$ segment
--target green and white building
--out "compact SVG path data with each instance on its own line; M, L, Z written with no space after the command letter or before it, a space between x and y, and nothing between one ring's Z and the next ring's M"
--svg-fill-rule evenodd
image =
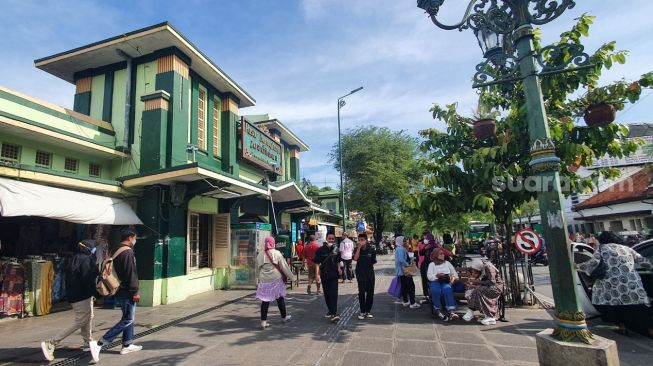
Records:
M300 153L310 150L308 146L281 122L266 115L241 116L240 110L255 105L255 99L170 24L166 22L35 60L36 67L76 86L73 111L0 87L0 142L2 146L0 181L11 182L29 190L29 183L46 188L46 195L56 198L60 188L83 201L82 193L112 198L105 210L129 206L139 219L123 221L119 217L131 217L129 211L115 211L115 220L95 220L74 204L40 212L38 208L15 217L10 209L26 195L0 194L0 227L7 230L26 224L26 217L46 217L64 222L69 215L83 217L75 224L135 224L139 235L136 253L143 304L150 306L180 301L195 293L255 283L251 266L259 241L270 232L278 234L284 229L291 240L296 238L301 221L316 213L328 211L314 205L297 186L300 176ZM0 239L7 251L20 246L18 235L4 233ZM246 238L247 229L256 234ZM46 250L58 250L52 243ZM1 256L17 254L0 251Z

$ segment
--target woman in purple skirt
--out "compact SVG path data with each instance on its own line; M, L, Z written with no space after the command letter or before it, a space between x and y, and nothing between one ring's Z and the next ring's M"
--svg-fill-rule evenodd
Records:
M286 283L283 279L293 279L293 274L284 257L279 251L275 249L276 244L274 237L267 237L265 241L265 250L257 255L257 263L259 271L259 282L256 294L256 298L262 301L261 306L261 329L265 329L269 327L267 320L267 316L270 302L276 300L283 322L289 321L291 316L286 313L286 308L284 298L287 294L286 289Z

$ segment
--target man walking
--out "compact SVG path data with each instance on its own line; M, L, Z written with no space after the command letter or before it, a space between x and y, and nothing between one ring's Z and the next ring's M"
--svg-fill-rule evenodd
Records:
M313 260L317 251L320 249L320 245L316 242L315 235L310 235L308 239L309 243L304 248L304 254L308 268L308 281L307 292L310 296L311 292L311 286L313 282L316 282L317 294L320 294L319 264L315 263Z
M120 237L121 243L112 254L115 256L113 263L116 274L120 281L120 286L115 296L116 303L119 304L122 310L122 316L120 321L105 333L105 335L96 343L91 343L90 348L94 360L99 359L99 354L103 346L112 342L118 335L122 334L122 347L120 354L122 355L142 350L142 346L133 344L134 338L134 327L136 304L140 301L138 276L133 248L136 242L136 233L128 229L121 231Z
M367 236L364 232L358 235L357 245L353 259L356 263L356 277L358 284L358 293L360 309L360 313L357 318L364 321L365 317L369 319L373 318L371 311L374 296L375 280L374 265L376 262L376 253L373 247L368 244Z
M337 313L338 287L338 278L342 275L342 271L340 267L341 259L336 244L335 235L331 233L326 236L327 242L315 253L314 262L320 265L320 276L324 291L324 296L328 311L325 317L330 318L332 322L338 322L340 318Z
M351 284L353 278L352 265L352 261L354 248L354 244L348 237L347 233L343 232L341 236L342 240L339 246L341 257L344 263L344 272L342 276L342 283L344 283L346 278Z
M83 349L88 350L89 346L96 343L92 338L93 300L93 296L96 296L95 283L97 277L99 273L96 263L96 258L95 254L96 244L95 240L84 240L78 244L78 251L66 264L65 277L66 295L67 301L71 304L74 315L74 321L64 328L53 338L40 343L45 358L49 361L54 360L54 352L57 345L64 339L78 330L80 330L84 343ZM95 363L99 360L94 359Z

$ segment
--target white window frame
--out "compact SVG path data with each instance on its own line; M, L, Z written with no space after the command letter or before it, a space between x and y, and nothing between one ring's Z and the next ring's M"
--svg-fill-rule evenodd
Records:
M198 91L197 121L197 148L202 151L207 151L207 139L208 135L207 131L208 121L207 122L208 110L207 108L208 104L208 91L203 87L199 84Z
M187 216L186 263L187 273L208 268L212 268L212 264L213 258L212 259L213 229L213 217L210 221L210 227L206 228L209 236L207 245L208 251L207 257L208 259L208 265L204 267L200 267L200 263L201 217L203 215L211 216L211 215L190 211ZM193 226L193 218L197 216L197 226ZM195 243L197 249L192 252L192 248ZM191 260L195 260L194 266Z

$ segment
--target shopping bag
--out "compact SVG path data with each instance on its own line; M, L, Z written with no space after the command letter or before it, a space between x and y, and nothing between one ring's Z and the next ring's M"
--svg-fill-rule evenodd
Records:
M401 298L401 283L398 277L395 276L392 281L388 290L388 293L393 296L397 298Z

